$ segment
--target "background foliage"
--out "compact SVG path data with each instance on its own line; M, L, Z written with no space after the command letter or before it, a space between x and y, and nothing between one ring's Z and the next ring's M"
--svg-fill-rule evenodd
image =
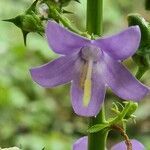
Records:
M18 146L25 150L41 150L44 146L46 150L70 150L74 140L86 133L87 125L88 120L75 115L71 107L69 95L69 85L58 87L54 89L45 89L39 86L32 81L29 72L29 68L45 63L57 57L49 48L46 40L39 35L30 33L27 40L27 47L24 46L21 31L12 24L0 21L0 146L3 147ZM130 1L124 0L105 0L104 9L104 32L106 35L118 32L127 26L127 22L126 17L128 13L135 12L141 13L146 19L150 20L150 12L144 11L144 0L139 1L135 0ZM129 134L131 138L137 138L145 144L148 150L150 150L150 146L149 142L150 138L150 97L146 97L140 104L138 111L136 112L137 116L137 123L135 124L131 121L128 127ZM25 9L30 6L32 0L0 0L0 20L13 17L24 12ZM86 0L81 0L81 4L73 2L65 9L75 12L69 17L72 21L79 29L84 30L85 22L85 4ZM106 97L107 101L106 105L108 110L111 106L113 101L119 99L109 91ZM108 145L110 145L118 140L120 136L115 132L110 133ZM131 69L132 73L137 72L133 61L129 60L124 63ZM143 79L143 82L150 86L149 74L150 72L147 72Z

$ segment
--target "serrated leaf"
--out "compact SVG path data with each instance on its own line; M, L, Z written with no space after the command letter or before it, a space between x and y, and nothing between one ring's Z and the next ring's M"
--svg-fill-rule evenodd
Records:
M97 124L91 127L87 130L87 132L92 133L98 132L105 128L109 126L109 124L107 123L105 124Z

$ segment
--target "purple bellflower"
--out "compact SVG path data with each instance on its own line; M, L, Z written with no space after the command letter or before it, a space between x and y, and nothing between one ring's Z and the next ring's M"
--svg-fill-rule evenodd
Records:
M137 26L130 27L118 34L113 36L92 40L87 39L69 31L58 24L49 20L46 30L46 34L49 45L53 51L64 56L61 56L57 59L44 65L30 70L33 80L43 87L49 88L64 84L72 81L72 86L71 90L72 102L73 108L76 114L83 116L95 116L97 115L104 100L106 88L107 86L111 88L113 92L121 98L126 100L130 99L136 101L138 101L144 97L148 92L148 88L139 82L121 63L121 61L133 55L136 51L139 45L141 36L139 27Z
M84 137L83 137L76 141L73 146L73 150L88 150L88 137L86 136ZM142 144L138 141L134 139L132 139L131 142L132 146L132 150L145 150L144 145ZM127 147L124 140L123 142L121 142L115 145L110 149L112 150L127 150Z

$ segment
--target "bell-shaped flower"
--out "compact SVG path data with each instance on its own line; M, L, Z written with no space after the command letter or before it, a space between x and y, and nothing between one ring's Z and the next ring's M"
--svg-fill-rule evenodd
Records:
M88 150L88 137L86 136L84 137L83 137L76 141L73 146L73 150ZM132 145L132 150L145 150L144 145L142 144L138 141L134 139L133 139L130 141ZM113 146L110 150L127 150L127 146L125 142L126 141L123 141Z
M33 80L43 87L50 88L67 83L72 81L71 93L72 101L73 108L76 114L83 116L96 116L98 113L103 102L105 97L106 87L110 87L114 93L123 99L128 100L138 101L142 99L148 92L148 88L138 81L121 63L121 61L133 55L136 51L139 45L140 41L140 30L138 26L130 27L118 34L113 36L92 40L87 39L69 31L58 24L49 20L46 30L46 34L49 45L53 51L64 56L61 56L57 59L44 65L30 70Z

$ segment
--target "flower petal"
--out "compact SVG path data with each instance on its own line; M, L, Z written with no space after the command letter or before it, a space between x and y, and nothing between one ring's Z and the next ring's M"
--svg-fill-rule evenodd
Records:
M73 146L73 150L88 150L88 138L89 137L85 136L81 138L76 141Z
M73 150L88 150L88 138L89 137L85 136L81 138L76 141L73 146ZM132 145L132 149L135 150L145 150L144 145L138 141L134 139L131 140ZM123 142L121 142L115 145L110 149L112 150L126 150L126 148L127 150L126 145L124 140Z
M105 85L103 81L101 76L95 71L93 72L92 77L92 82L91 97L90 101L88 105L89 106L83 106L83 97L84 91L81 87L80 85L81 73L80 71L82 70L81 63L79 59L76 63L76 68L75 70L76 74L74 74L74 78L73 80L71 92L72 98L72 102L73 108L76 114L80 115L81 116L95 116L97 115L104 100L105 94ZM77 65L77 64L78 63L80 64Z
M93 41L93 43L101 48L111 56L115 59L118 60L123 60L133 55L136 51L140 43L140 41L141 35L140 30L138 26L133 26L128 28L122 32L116 35L106 38L104 38Z
M79 48L85 45L91 41L87 39L76 34L72 32L71 32L58 24L52 21L49 21L47 25L46 32L47 39L50 47L51 47L53 51L57 53L66 55L71 54L78 51Z
M63 56L57 59L42 66L35 68L31 69L30 72L33 79L36 82L40 85L44 87L53 87L59 85L64 84L72 80L73 76L73 66L78 56L77 57L77 53L76 55L67 56Z
M148 95L149 89L141 83L134 77L132 75L120 62L118 62L109 56L105 53L104 54L103 61L101 61L101 70L102 70L105 81L109 87L113 90L113 92L121 98L127 100L131 99L132 100L136 101L141 100L147 93Z
M133 139L132 141L131 139L132 146L132 150L145 150L144 145L142 144L138 141ZM111 150L127 150L127 147L124 140L123 142L121 142L112 147Z

